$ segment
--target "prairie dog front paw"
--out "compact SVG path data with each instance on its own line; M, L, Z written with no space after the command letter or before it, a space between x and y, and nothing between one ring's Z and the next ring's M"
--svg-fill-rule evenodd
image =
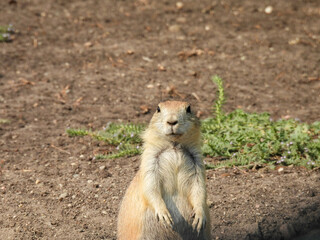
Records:
M201 210L202 211L194 211L193 218L194 216L194 219L192 225L193 229L197 231L199 233L201 229L205 228L206 222L206 217L205 213Z
M166 226L172 227L173 223L173 221L170 213L167 208L162 208L164 209L156 209L155 212L156 217L158 221L159 221Z

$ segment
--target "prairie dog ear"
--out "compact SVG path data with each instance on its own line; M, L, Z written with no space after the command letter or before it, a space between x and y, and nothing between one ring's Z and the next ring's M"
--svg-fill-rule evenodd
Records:
M189 105L186 109L186 111L187 113L191 113L191 106Z

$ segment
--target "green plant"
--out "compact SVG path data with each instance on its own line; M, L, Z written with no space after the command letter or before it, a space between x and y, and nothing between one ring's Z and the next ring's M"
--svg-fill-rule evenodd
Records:
M102 131L92 132L91 130L77 129L67 129L67 132L70 137L80 136L84 136L88 135L95 139L100 141L104 141L111 145L115 148L113 153L106 155L97 155L96 157L97 159L112 158L117 158L119 157L136 155L141 153L141 149L142 141L140 135L144 128L144 125L140 124L124 124L108 123L103 129Z
M212 80L218 85L218 99L215 104L215 114L216 118L208 118L202 122L202 133L204 141L203 149L203 154L210 157L217 157L224 160L219 162L214 166L207 166L210 168L225 166L239 166L254 164L267 164L272 165L276 164L289 165L302 165L311 168L320 166L320 142L319 138L320 132L320 122L316 122L312 124L302 123L293 119L285 120L273 121L268 113L246 113L241 110L237 110L226 115L221 111L222 104L225 100L222 79L216 76Z
M222 119L224 115L223 112L222 107L225 101L224 92L223 82L221 78L218 76L216 75L212 77L212 81L216 84L218 88L217 92L218 98L215 103L214 108L216 120L218 124L221 124Z
M320 166L320 143L319 138L320 126L319 122L310 125L305 123L301 123L295 120L286 120L272 121L267 113L258 114L254 113L249 114L241 110L237 110L225 116L223 122L219 124L216 119L207 119L202 122L202 132L204 140L203 152L206 156L223 158L224 160L218 163L217 166L225 166L257 164L266 164L301 165L312 168L316 166Z
M202 121L203 148L202 148L204 156L213 157L220 160L213 165L207 165L208 168L213 168L233 166L250 166L260 164L268 165L272 168L276 165L291 165L304 166L308 168L320 167L320 122L316 122L312 124L302 123L293 119L273 121L268 113L247 113L241 110L236 110L228 114L223 114L222 107L225 100L222 78L215 76L211 79L218 87L217 93L218 95L214 106L215 118L209 118ZM88 135L100 141L104 141L114 147L112 153L107 155L96 155L97 159L113 158L136 155L141 153L141 149L142 141L140 136L145 126L138 124L122 124L108 123L106 127L101 131L94 132L81 129L67 129L68 136L83 136Z
M7 26L0 26L0 42L8 42L12 41L12 36L10 35L15 33L15 32L12 25L10 24Z
M6 124L10 123L10 120L6 119L4 119L0 118L0 124Z

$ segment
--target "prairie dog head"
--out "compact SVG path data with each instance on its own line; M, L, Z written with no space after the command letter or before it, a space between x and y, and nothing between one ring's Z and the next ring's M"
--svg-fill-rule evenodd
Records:
M186 102L174 101L165 101L167 102L162 102L158 105L157 109L152 118L149 127L149 131L151 131L159 137L167 139L167 140L176 142L197 141L200 136L200 123L199 119L195 116L191 110L190 104Z

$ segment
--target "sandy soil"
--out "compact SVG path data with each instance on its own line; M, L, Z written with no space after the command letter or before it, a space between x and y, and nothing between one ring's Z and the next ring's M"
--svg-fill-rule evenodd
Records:
M178 9L175 1L160 1L150 0L124 1L37 0L19 1L5 0L0 2L0 25L12 23L17 32L12 42L0 44L0 118L9 120L9 124L0 124L0 239L116 239L116 218L119 204L126 188L139 166L139 157L99 161L92 158L97 152L106 152L106 144L86 138L69 138L64 131L69 127L100 129L108 122L147 122L152 115L143 111L147 107L153 112L159 101L172 98L189 100L204 118L210 116L216 88L210 81L210 76L217 74L225 80L227 101L225 107L226 113L238 108L251 112L270 112L273 118L296 118L308 122L319 120L320 112L320 43L320 5L318 0L277 1L273 0L263 2L230 0L222 1L183 1L183 7ZM289 239L320 227L320 172L296 168L286 168L283 172L262 169L245 172L235 169L207 171L208 194L214 239ZM265 12L266 6L273 6L271 14Z

